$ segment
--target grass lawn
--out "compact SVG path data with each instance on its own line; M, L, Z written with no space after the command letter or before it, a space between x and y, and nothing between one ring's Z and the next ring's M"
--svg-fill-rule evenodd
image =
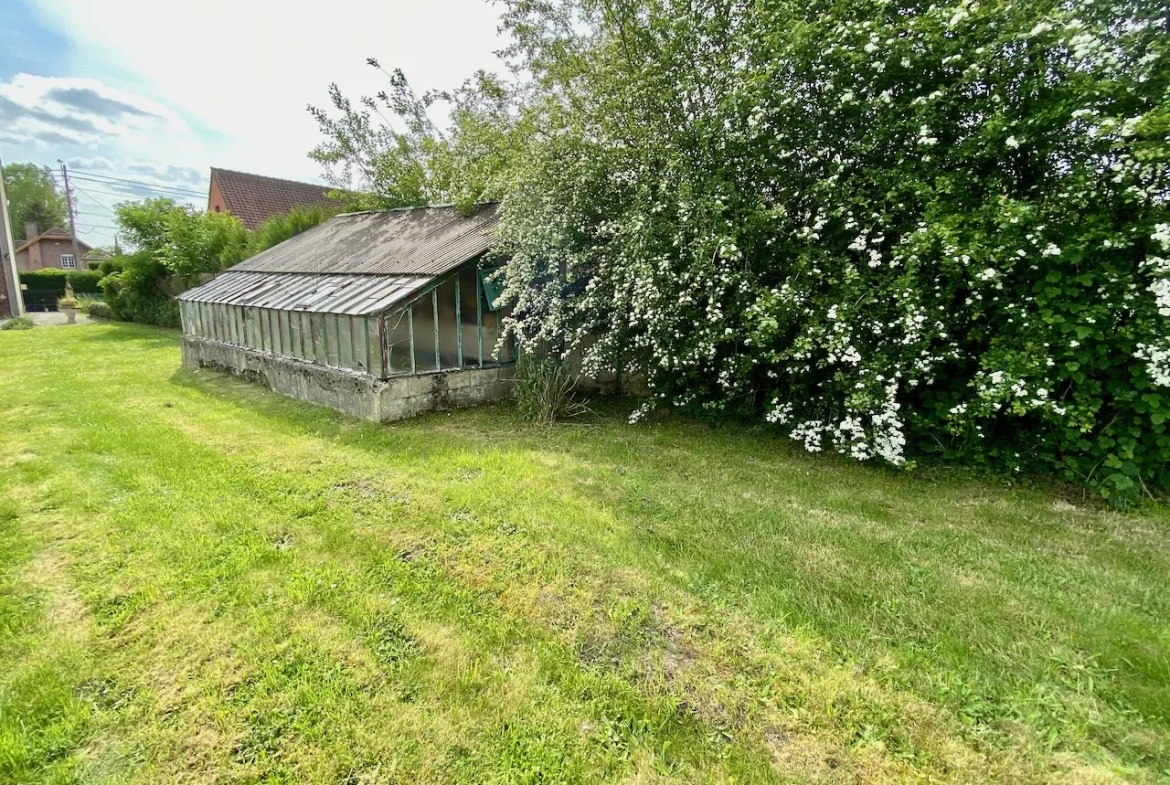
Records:
M534 428L502 405L381 427L294 402L233 378L181 370L175 332L123 325L87 325L0 334L0 782L533 783L619 782L804 783L1093 783L1170 781L1170 519L1160 510L1123 514L1070 504L1040 490L1014 490L961 477L918 477L804 454L782 439L737 427L714 428L683 422L628 427L618 415L586 425Z

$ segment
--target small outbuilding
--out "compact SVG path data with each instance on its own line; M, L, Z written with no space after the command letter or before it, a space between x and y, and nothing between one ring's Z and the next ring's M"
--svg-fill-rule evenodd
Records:
M507 314L493 305L499 292L488 278L494 271L485 259L494 242L497 205L488 203L467 216L448 206L341 214L255 256L179 296L183 360L187 366L230 371L261 382L280 393L376 421L396 420L434 409L476 404L508 394L515 349L509 341L500 342L501 320Z

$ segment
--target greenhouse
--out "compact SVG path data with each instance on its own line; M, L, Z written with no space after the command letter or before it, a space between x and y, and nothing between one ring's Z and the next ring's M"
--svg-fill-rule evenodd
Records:
M276 391L372 419L390 420L432 409L475 403L507 394L508 369L514 358L512 343L499 341L503 312L493 306L499 292L489 278L493 270L484 260L492 245L497 206L484 204L467 217L450 206L342 214L231 268L213 280L179 295L185 364L231 371L262 381Z

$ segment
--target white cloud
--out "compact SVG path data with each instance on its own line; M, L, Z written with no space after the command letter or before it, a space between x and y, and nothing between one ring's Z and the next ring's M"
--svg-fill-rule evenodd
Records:
M375 57L388 69L401 67L417 90L454 87L477 69L504 70L493 53L500 45L497 10L482 0L337 0L303 14L297 6L258 0L236 0L232 3L144 3L138 0L42 0L37 10L43 23L73 41L72 58L54 65L71 79L22 74L0 85L0 117L5 117L4 99L23 111L17 125L5 122L0 134L6 160L32 160L50 165L64 157L74 169L206 193L208 168L216 166L299 180L318 180L321 169L306 156L321 138L305 107L309 104L327 105L327 85L336 81L346 95L372 94L386 87L383 75L366 65L366 58ZM78 180L79 221L89 241L111 242L114 203L150 193ZM206 198L192 196L189 202L203 208Z
M59 144L62 138L76 144L95 144L111 140L141 141L144 136L182 134L189 133L186 124L176 112L161 104L130 93L113 89L95 79L52 78L20 73L7 83L0 83L0 117L4 118L4 129L7 135L25 137L48 146Z
M327 84L336 81L347 94L371 93L383 88L383 77L365 64L366 57L376 57L388 68L401 66L418 90L453 87L478 68L501 69L492 51L497 48L498 13L484 0L389 0L371 1L339 0L303 13L291 5L255 0L238 0L229 5L210 3L143 3L138 0L45 0L45 8L70 37L84 45L77 49L102 72L127 74L139 92L163 99L188 117L210 142L203 164L302 179L317 177L320 169L305 156L320 138L306 105L326 103Z

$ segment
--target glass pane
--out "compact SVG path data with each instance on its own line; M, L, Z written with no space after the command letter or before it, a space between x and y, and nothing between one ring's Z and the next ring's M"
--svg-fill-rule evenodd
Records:
M351 321L349 316L335 315L333 319L335 332L337 336L337 346L338 366L345 368L353 368L353 340L350 329Z
M322 365L326 364L325 339L325 323L324 314L310 314L313 354L313 361Z
M411 307L413 314L413 327L415 358L415 372L419 373L439 370L436 363L433 307L431 296L428 294L415 301Z
M251 348L258 349L263 349L263 342L261 324L261 313L259 309L255 308L248 308L247 313L249 321L249 339L248 344Z
M485 310L483 313L483 352L485 364L500 362L496 356L497 341L498 335L498 318L496 313L491 311Z
M479 303L477 274L474 264L468 264L459 272L460 294L460 311L462 338L462 352L463 366L468 367L477 366L479 362L479 336L477 307Z
M299 312L300 339L299 356L303 359L314 362L315 358L313 348L314 345L311 319L311 315L306 312Z
M367 331L364 317L349 317L349 323L352 345L352 359L351 368L363 372L368 372L369 363L367 353L367 344L366 339Z
M380 377L384 376L381 360L380 325L380 318L375 316L367 317L365 326L367 333L367 352L369 359L369 372L374 375Z
M453 278L439 286L437 293L437 298L439 325L439 344L441 364L442 369L451 369L460 367L461 361L458 343L460 326L457 321L455 288L455 279Z
M274 352L281 355L287 355L286 338L286 315L284 311L274 310L271 315L273 329L274 347Z
M277 354L284 354L284 339L283 312L276 310L270 310L270 319L272 330L272 334L273 352Z
M292 328L293 322L296 317L294 313L287 311L281 312L282 332L282 343L286 356L295 356L293 344L293 335Z
M387 375L397 374L412 373L410 354L410 308L394 313L385 316L389 367Z

